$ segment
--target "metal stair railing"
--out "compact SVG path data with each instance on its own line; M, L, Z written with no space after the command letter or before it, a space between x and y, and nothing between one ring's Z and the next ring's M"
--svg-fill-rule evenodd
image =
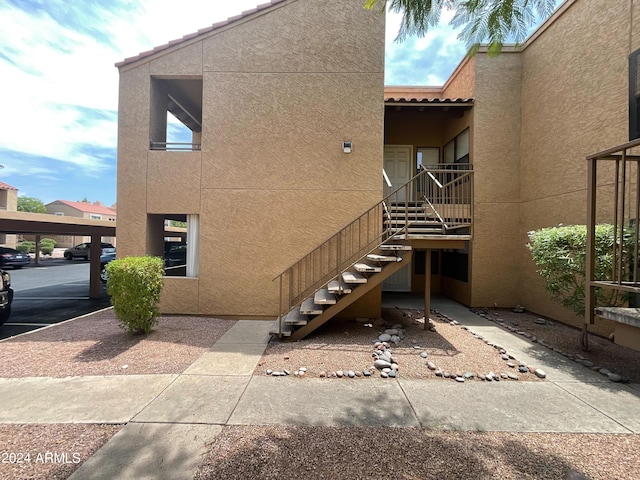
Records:
M279 334L282 335L283 316L310 295L332 280L341 280L341 275L360 260L383 244L402 237L406 238L410 227L415 220L409 220L409 204L416 201L429 202L429 207L437 212L440 207L447 212L441 217L448 219L449 224L455 227L472 224L470 215L466 223L462 222L464 208L471 216L473 207L462 203L471 202L473 191L473 172L468 164L465 169L435 168L422 168L417 175L370 208L275 277L273 281L279 280ZM391 224L389 209L393 206L397 207L404 205L404 226L400 226ZM445 179L444 183L440 182L443 192L433 196L437 192L429 187L438 176ZM446 193L454 196L449 199L443 197ZM456 213L454 217L446 215ZM402 217L396 216L396 221Z
M420 185L420 193L425 209L425 216L429 209L447 231L467 227L472 228L473 208L473 169L471 164L443 164L435 166L421 166L421 170L426 173L424 184Z

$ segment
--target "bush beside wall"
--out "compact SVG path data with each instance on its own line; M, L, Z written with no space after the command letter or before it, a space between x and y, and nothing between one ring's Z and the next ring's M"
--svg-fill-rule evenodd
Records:
M115 313L122 327L126 329L129 334L148 334L157 323L159 312L158 306L163 285L164 263L160 257L128 257L111 261L106 267L108 276L107 291L111 298Z

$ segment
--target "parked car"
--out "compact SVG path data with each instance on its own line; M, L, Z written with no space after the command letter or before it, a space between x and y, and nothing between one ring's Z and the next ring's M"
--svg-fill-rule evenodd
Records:
M90 241L85 243L82 243L73 247L66 249L64 253L64 257L68 260L72 260L76 258L82 258L86 260L90 259L90 251L91 245ZM101 245L102 250L102 254L106 254L111 253L115 254L116 248L111 244L102 242Z
M11 266L15 269L23 268L22 267L29 264L31 260L30 256L26 253L22 253L14 249L6 247L0 247L0 267L7 267Z
M116 256L115 251L110 253L103 253L100 258L100 262L101 266L100 271L100 278L101 282L106 283L108 278L106 267L108 263L115 259Z
M170 242L165 242L165 253L164 257L165 263L165 267L175 267L186 266L187 248L186 243Z
M5 270L0 270L0 325L4 324L8 319L10 315L11 311L11 305L13 298L13 290L11 287L11 278L9 273L4 271Z

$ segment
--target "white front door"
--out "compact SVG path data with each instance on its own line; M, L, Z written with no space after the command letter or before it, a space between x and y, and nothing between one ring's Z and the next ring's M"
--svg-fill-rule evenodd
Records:
M384 146L384 169L391 183L390 187L385 181L384 186L384 195L385 197L409 181L415 174L415 162L413 161L412 146ZM399 192L398 201L405 201L404 192Z

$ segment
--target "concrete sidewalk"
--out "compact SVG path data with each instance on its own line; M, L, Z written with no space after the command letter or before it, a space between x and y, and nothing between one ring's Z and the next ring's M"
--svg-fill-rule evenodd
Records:
M640 433L640 386L616 384L552 351L503 330L452 301L438 298L433 300L433 307L488 339L503 346L518 359L535 364L546 371L548 382L467 382L463 384L443 381L375 378L353 381L259 377L251 376L268 342L271 322L240 321L181 375L5 379L0 380L0 396L4 403L0 423L53 423L57 422L126 423L125 427L73 474L72 479L153 478L192 479L208 443L220 433L223 425L250 425L263 424L412 427L482 431L618 433ZM396 295L389 300L401 308L421 308L420 298Z

